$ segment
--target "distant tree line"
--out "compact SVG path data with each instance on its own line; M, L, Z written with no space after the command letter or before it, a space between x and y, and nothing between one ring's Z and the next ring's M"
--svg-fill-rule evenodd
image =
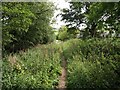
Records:
M77 29L73 28L69 28L65 26L61 26L58 31L58 34L56 39L64 41L69 39L76 38L77 38L77 34L79 34L81 32Z

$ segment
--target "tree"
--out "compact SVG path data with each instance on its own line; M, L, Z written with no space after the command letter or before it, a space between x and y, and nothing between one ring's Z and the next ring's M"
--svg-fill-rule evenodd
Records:
M61 26L61 28L59 30L58 35L58 39L64 41L72 38L76 38L78 33L79 33L79 30L78 30L74 28L69 28L66 26Z
M52 36L47 34L52 34L52 28L50 26L51 16L52 18L54 8L53 4L49 2L39 2L41 3L35 2L3 2L2 5L2 18L1 20L3 25L2 30L3 34L3 48L4 50L13 51L20 50L24 48L27 48L32 45L32 46L37 44L40 43L47 43L49 41L49 37Z
M63 13L61 14L63 18L61 19L63 20L70 23L70 24L67 25L71 28L72 27L79 28L80 26L80 24L84 23L88 26L87 27L84 32L83 35L84 33L83 37L85 35L86 38L86 34L87 32L87 36L96 37L100 36L98 34L98 30L104 28L110 28L110 27L116 31L117 34L119 30L119 27L120 15L118 14L120 10L120 2L117 3L113 2L115 3L107 2L93 2L95 3L91 2L70 2L70 9L63 9Z
M58 36L58 40L60 40L64 41L68 39L69 38L68 35L67 31L67 27L63 26L59 29Z

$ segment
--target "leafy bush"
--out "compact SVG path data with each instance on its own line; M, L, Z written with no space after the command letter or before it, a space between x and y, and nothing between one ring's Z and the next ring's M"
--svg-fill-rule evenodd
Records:
M79 30L73 28L69 28L65 26L62 26L59 30L58 34L57 38L58 36L58 40L60 40L64 41L70 39L76 38L77 36L78 33L79 35Z
M120 54L120 40L118 39L101 39L103 40L97 39L93 39L85 40L85 41L74 39L76 40L71 40L64 43L64 55L68 63L68 70L67 87L70 88L120 88L120 56L119 58Z
M54 5L50 2L25 2L27 3L21 2L3 2L2 5L2 31L3 43L2 41L3 47L3 54L4 52L4 51L11 52L17 52L15 51L20 50L28 48L37 44L44 44L50 42L48 41L52 41L51 39L53 35L51 25L50 27L50 23L53 13Z
M20 52L13 55L15 56L11 56L4 58L3 67L3 89L9 89L11 88L15 90L18 89L30 89L41 88L42 90L45 89L50 88L54 88L58 83L58 76L59 76L61 72L60 73L61 68L60 63L60 58L61 50L59 46L58 45L50 44L48 45L39 45L34 48L29 49L25 52Z
M94 39L82 40L76 39L72 39L63 43L55 44L55 43L47 45L39 45L34 48L29 49L24 52L20 52L13 55L14 56L9 56L3 59L3 85L3 89L8 89L12 88L16 90L16 88L20 88L32 89L39 88L43 89L50 88L54 88L58 83L58 76L60 75L61 65L60 67L61 59L61 55L64 55L64 57L67 61L67 68L68 72L67 77L67 87L70 88L120 88L120 46L120 39Z

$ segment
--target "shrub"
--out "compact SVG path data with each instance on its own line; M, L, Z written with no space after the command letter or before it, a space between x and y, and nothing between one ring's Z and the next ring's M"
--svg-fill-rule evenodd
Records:
M38 46L35 48L28 49L26 52L22 52L22 51L17 54L17 53L12 56L11 56L4 58L3 67L3 89L11 89L11 88L15 90L18 89L34 89L41 88L42 90L47 88L51 89L57 86L58 82L58 77L60 74L61 67L60 64L60 47L57 45L50 44L48 45L42 45ZM13 59L15 59L15 63L13 63ZM14 64L13 65L11 64L10 63L10 62ZM18 62L18 66L17 64Z
M63 52L66 59L68 63L68 70L67 87L70 88L119 88L120 86L120 71L119 73L120 65L120 52L119 54L120 49L119 45L120 45L119 39L98 39L92 39L84 40L72 39L74 40L70 40L64 43L64 50Z

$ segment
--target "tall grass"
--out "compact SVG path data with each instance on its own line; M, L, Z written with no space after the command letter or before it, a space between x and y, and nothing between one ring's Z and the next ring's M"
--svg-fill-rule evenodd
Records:
M58 76L60 75L61 71L60 61L61 47L58 45L50 44L48 45L38 45L37 47L29 49L25 52L22 52L22 51L13 55L14 56L9 56L3 59L3 78L3 89L11 89L11 88L15 90L18 89L35 89L39 88L43 89L41 90L49 88L50 89L54 88L58 83Z
M3 60L3 90L10 89L12 88L13 90L20 89L43 89L51 89L55 88L58 84L58 78L61 73L61 57L65 56L64 57L67 61L67 68L68 72L67 77L67 87L70 88L120 88L120 39L92 39L84 40L76 39L72 39L62 43L64 42L57 44L54 43L46 45L39 45L24 52L20 52L13 55L6 56Z
M70 88L120 88L120 46L120 41L119 39L113 40L115 39L101 39L103 40L97 39L92 39L84 41L75 39L76 40L71 40L64 43L64 47L67 49L64 48L64 55L68 63L68 70L67 87Z

